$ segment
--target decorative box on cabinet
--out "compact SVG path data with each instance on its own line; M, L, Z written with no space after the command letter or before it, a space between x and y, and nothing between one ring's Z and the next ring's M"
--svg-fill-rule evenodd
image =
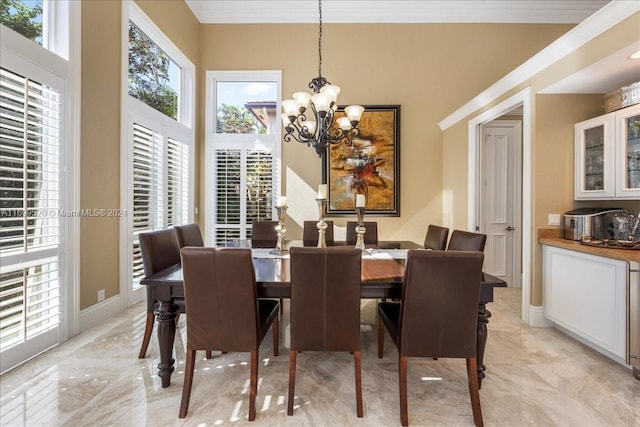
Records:
M543 250L543 283L545 316L554 323L572 334L582 342L621 363L625 362L626 357L627 317L626 313L627 277L628 262L544 245Z
M597 200L614 199L640 199L640 105L635 105L575 124L575 200L593 199Z

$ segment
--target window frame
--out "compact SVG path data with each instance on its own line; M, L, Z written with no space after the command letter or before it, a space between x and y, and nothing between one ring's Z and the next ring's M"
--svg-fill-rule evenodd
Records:
M128 214L120 218L120 280L121 308L124 309L145 297L144 287L138 285L139 280L133 280L133 246L135 239L133 232L133 164L132 151L133 123L144 125L152 122L160 128L152 128L163 135L163 181L165 192L167 183L166 142L167 138L177 139L189 146L189 209L188 222L194 222L195 210L195 193L194 189L195 163L195 66L133 1L123 1L122 14L121 109L121 206ZM130 19L149 37L182 69L177 120L170 118L128 94L128 28ZM166 225L166 209L162 223Z
M39 81L48 80L47 74L51 73L64 81L61 145L59 157L60 161L60 209L72 212L78 212L80 208L80 144L81 122L80 111L81 57L81 3L67 0L51 1L43 0L43 22L47 21L46 27L43 24L43 47L1 24L0 36L3 64L4 68L11 69L7 64L10 56L22 67L30 70L28 77ZM79 320L80 316L79 287L80 222L78 217L60 218L60 238L58 258L61 284L60 324L56 340L50 344L55 345L77 334L80 330ZM2 373L33 356L26 355L26 359L17 355L9 355L5 353L2 357L1 369ZM24 352L29 353L42 351L27 341Z
M246 158L246 150L267 148L272 150L273 156L272 164L273 170L272 180L273 184L272 219L276 216L275 202L281 193L282 183L282 150L281 121L278 113L269 134L222 134L216 133L217 101L216 86L217 82L250 82L267 81L276 83L276 112L281 104L282 82L282 71L278 70L246 71L248 70L228 71L206 70L205 134L205 181L204 186L206 214L205 219L205 244L214 246L216 238L215 228L216 224L216 208L215 191L208 186L215 184L215 151L216 147L227 148L237 148L242 150L242 159ZM240 221L240 235L246 235L246 221ZM243 160L242 168L245 169L246 165ZM242 189L246 183L243 178ZM246 212L242 211L241 215L246 216ZM245 206L243 201L240 206Z

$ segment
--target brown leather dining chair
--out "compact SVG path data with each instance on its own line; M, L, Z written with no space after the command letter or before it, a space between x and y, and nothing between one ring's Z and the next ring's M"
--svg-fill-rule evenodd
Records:
M139 238L142 259L143 263L144 275L146 277L171 266L180 263L180 247L175 229L164 229L150 232L140 233ZM155 320L154 311L156 303L149 294L151 290L147 286L147 311L145 327L143 338L139 354L139 358L144 358L146 354L152 333ZM179 312L184 312L184 306L180 306Z
M275 248L277 241L277 232L274 228L278 225L278 221L268 221L255 221L252 223L251 238L251 246L254 248Z
M239 248L207 248L187 247L182 249L182 259L187 328L186 362L182 397L179 414L179 418L184 418L188 411L197 350L218 350L224 352L250 352L250 376L248 421L254 421L256 414L255 402L257 393L258 371L258 353L260 345L269 329L273 329L273 348L274 356L278 356L278 319L279 301L269 299L258 299L251 249Z
M303 246L317 246L318 242L319 233L317 227L317 221L304 221L303 226ZM334 246L334 225L333 221L326 221L327 227L325 233L325 241L327 246Z
M176 231L180 247L190 246L203 247L204 245L202 234L200 228L195 222L191 224L181 225L174 227Z
M287 410L287 415L293 415L297 353L303 351L350 352L354 354L356 399L356 410L358 418L363 416L361 373L360 310L361 263L362 250L345 247L315 248L293 247L290 253L290 271L291 275L289 388Z
M373 221L365 221L363 224L365 228L364 242L367 244L376 245L378 242L378 237L377 222ZM355 245L357 239L357 235L356 231L357 221L348 221L346 224L346 243L349 245Z
M447 250L458 251L476 251L483 252L486 241L486 236L485 234L469 232L461 230L454 230L451 235L447 248Z
M479 386L477 374L477 351L476 344L477 336L478 304L484 254L476 251L437 251L409 250L404 275L401 302L382 302L378 304L378 357L383 358L385 327L399 350L399 362L400 418L403 426L408 426L407 381L407 361L409 357L466 358L467 375L474 422L476 426L482 426L483 422L479 396Z
M428 227L424 242L424 249L440 250L444 250L446 249L449 230L448 228L439 226L438 225L430 224Z

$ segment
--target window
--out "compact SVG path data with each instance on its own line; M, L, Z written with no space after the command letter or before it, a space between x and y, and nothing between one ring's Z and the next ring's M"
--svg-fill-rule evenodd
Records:
M0 258L0 372L4 372L77 333L77 323L68 321L76 311L77 285L75 279L77 271L78 223L64 217L79 208L77 165L78 136L74 127L79 88L73 77L79 70L79 47L71 41L79 31L79 4L64 1L3 0L0 9L2 62L0 68Z
M60 136L61 94L60 90L19 75L0 67L0 103L1 107L0 138L0 250L3 260L2 273L0 277L0 348L5 350L57 327L61 320L61 296L59 271L60 227L59 213L60 209Z
M39 45L43 46L43 0L3 0L0 9L0 21L2 24L28 39L33 41Z
M230 240L250 238L251 223L258 220L271 220L275 214L273 199L279 195L280 181L280 126L277 112L280 99L281 72L277 71L249 72L243 71L208 71L207 76L207 107L206 164L207 174L205 186L206 194L212 196L207 198L206 238L209 244L222 244Z
M194 221L194 193L193 189L194 161L194 131L191 125L193 108L195 67L164 35L134 3L130 2L123 19L125 23L127 54L123 75L127 82L124 96L126 100L123 104L123 147L127 147L122 158L123 204L131 214L123 218L127 232L121 246L122 255L123 281L121 288L131 304L144 297L139 281L144 275L138 236L141 233L187 223Z
M147 35L134 23L130 19L129 24L129 50L128 73L128 93L144 103L171 118L177 120L179 108L178 102L179 94L180 67Z

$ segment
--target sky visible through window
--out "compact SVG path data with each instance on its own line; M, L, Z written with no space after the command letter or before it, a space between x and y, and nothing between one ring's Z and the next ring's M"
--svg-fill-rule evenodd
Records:
M275 82L240 82L234 81L232 82L217 82L216 90L218 109L223 105L221 104L243 107L246 102L255 101L276 101L277 97L276 92L277 86Z

